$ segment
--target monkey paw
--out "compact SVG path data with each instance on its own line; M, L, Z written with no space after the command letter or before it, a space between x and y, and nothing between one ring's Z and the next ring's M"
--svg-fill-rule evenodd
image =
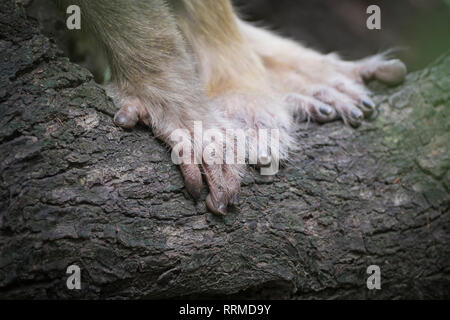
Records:
M299 78L298 74L294 80L299 80L299 84L309 82L308 85L296 85L292 86L293 93L287 94L285 98L287 104L293 111L294 115L302 120L311 119L320 122L328 122L340 118L345 122L355 127L359 126L364 118L370 117L374 112L376 107L374 103L371 99L369 90L364 86L364 81L375 79L390 85L394 85L403 81L406 75L406 67L400 60L391 60L385 61L378 57L374 57L358 62L347 62L330 60L334 65L327 69L323 76L311 75L306 75L307 80Z

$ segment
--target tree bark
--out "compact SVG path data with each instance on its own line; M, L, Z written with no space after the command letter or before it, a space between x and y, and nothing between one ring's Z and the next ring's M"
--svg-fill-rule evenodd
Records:
M265 178L250 170L244 181L241 206L224 218L211 215L202 202L196 204L186 192L180 171L171 161L166 147L145 127L126 132L113 124L112 117L116 108L86 70L68 61L11 0L3 0L0 7L0 298L150 298L193 297L224 298L450 298L450 217L449 213L450 165L450 55L445 56L425 70L411 74L403 85L390 89L374 82L375 99L380 108L378 117L355 130L337 122L325 125L307 124L297 133L301 149L275 177ZM378 265L381 271L381 290L368 290L366 283L369 265ZM66 285L70 264L81 267L81 290L69 290Z

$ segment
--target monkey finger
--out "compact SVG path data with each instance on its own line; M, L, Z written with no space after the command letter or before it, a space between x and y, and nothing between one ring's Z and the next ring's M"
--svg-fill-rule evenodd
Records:
M345 105L343 104L336 104L336 109L341 118L347 123L354 127L359 127L364 119L364 114L359 108L354 105L350 104Z
M360 126L362 121L364 118L364 113L356 106L354 101L350 98L331 87L327 87L316 91L313 95L315 98L331 106L336 110L337 114L344 122L349 124L354 127Z
M203 188L203 184L201 172L198 165L194 164L184 164L179 165L185 180L185 184L186 188L191 196L196 200L200 198Z
M123 107L115 114L114 119L115 124L123 128L130 129L134 127L135 127L139 120L139 114L140 116L139 108L136 106L133 105L129 106Z
M210 165L203 163L203 168L206 179L210 192L206 199L206 204L208 208L212 213L223 216L227 214L227 207L229 202L228 195L226 191L225 181L221 165Z
M388 61L377 59L369 59L360 68L360 73L364 80L376 79L380 81L389 85L395 85L401 83L405 78L407 73L407 69L404 63L398 59L388 60Z
M363 112L366 118L370 118L375 112L376 110L376 106L372 99L367 96L365 96L360 99L359 98L358 106Z
M294 116L302 121L309 119L311 119L322 123L331 121L336 118L336 113L335 109L331 106L323 102L311 97L304 96L300 94L295 93L291 93L285 96L285 101L288 105L289 108L292 108Z
M358 108L363 112L365 117L368 118L374 113L375 109L375 105L368 95L368 91L362 86L356 83L354 83L347 81L343 80L338 82L333 86L336 90L352 99Z
M239 169L237 165L223 165L223 173L226 183L227 190L226 190L229 201L228 203L229 205L238 206L240 201L239 195L240 191L240 180Z

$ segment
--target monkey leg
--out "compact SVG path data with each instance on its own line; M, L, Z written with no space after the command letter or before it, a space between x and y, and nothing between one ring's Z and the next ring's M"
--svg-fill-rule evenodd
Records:
M376 79L391 85L400 83L406 75L406 67L400 60L389 60L381 55L353 62L345 62L335 55L323 55L313 50L306 48L292 41L284 39L262 29L259 29L240 21L239 25L248 42L263 61L277 90L286 94L297 93L288 96L289 106L301 117L305 117L322 122L330 121L339 118L354 126L358 126L364 118L371 115L376 108L370 97L370 92L364 85L365 80Z

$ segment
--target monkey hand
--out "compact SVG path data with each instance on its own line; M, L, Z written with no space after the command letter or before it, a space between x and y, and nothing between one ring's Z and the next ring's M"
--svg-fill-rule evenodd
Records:
M360 125L362 120L373 115L376 107L370 96L370 92L365 86L364 82L371 79L375 79L390 85L397 84L404 80L406 73L406 66L399 60L386 60L382 57L378 56L355 62L347 62L330 55L324 57L321 63L311 63L314 67L299 64L291 68L282 78L277 75L278 83L283 91L287 90L292 92L286 96L286 101L292 109L295 116L304 120L309 119L321 122L328 122L340 118L346 123L356 127Z

